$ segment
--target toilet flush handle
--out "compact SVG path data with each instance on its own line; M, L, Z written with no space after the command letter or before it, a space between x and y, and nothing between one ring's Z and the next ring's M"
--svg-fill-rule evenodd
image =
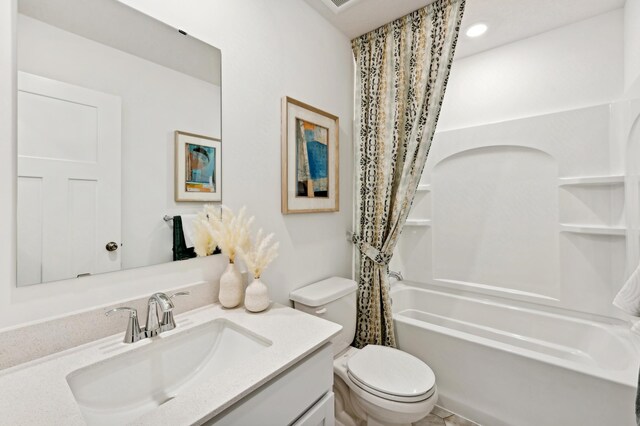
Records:
M315 312L317 315L321 315L325 313L326 313L327 309L326 307L322 307L322 308L316 310Z

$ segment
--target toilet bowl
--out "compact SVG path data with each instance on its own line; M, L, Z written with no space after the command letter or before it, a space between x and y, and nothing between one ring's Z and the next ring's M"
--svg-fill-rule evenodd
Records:
M334 358L334 380L342 383L346 386L334 386L334 393L344 406L343 410L354 419L355 424L362 423L357 420L365 420L367 425L409 425L425 417L435 406L437 399L437 388L435 384L435 376L429 367L416 358L399 350L380 346L369 345L361 350L350 347ZM414 374L410 378L407 374Z
M434 373L424 362L413 356L397 349L375 345L368 345L361 349L349 346L355 336L356 316L356 282L347 279L334 277L296 290L289 295L295 308L343 325L343 330L332 340L334 352L334 384L336 424L340 426L352 426L409 425L427 416L437 402L437 390Z

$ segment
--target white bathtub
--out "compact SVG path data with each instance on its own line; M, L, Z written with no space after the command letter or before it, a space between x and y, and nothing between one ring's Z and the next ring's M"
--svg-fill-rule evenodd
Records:
M453 293L438 287L404 281L394 285L391 293L398 344L401 349L420 358L434 370L440 395L439 404L459 414L489 426L635 426L634 407L640 355L637 336L630 332L626 323L615 321L597 321L535 309L519 307L514 304Z

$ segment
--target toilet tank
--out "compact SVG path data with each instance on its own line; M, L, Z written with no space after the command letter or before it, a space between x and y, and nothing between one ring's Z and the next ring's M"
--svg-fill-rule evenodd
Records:
M298 289L290 293L290 298L294 303L294 308L333 322L342 325L342 331L332 339L334 356L350 346L355 336L356 324L356 295L357 285L354 280L338 277L332 277Z

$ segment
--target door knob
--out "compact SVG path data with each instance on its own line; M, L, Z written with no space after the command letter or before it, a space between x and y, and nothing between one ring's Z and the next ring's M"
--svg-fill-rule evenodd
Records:
M107 251L112 252L117 250L119 246L118 245L116 242L108 242L105 247Z

